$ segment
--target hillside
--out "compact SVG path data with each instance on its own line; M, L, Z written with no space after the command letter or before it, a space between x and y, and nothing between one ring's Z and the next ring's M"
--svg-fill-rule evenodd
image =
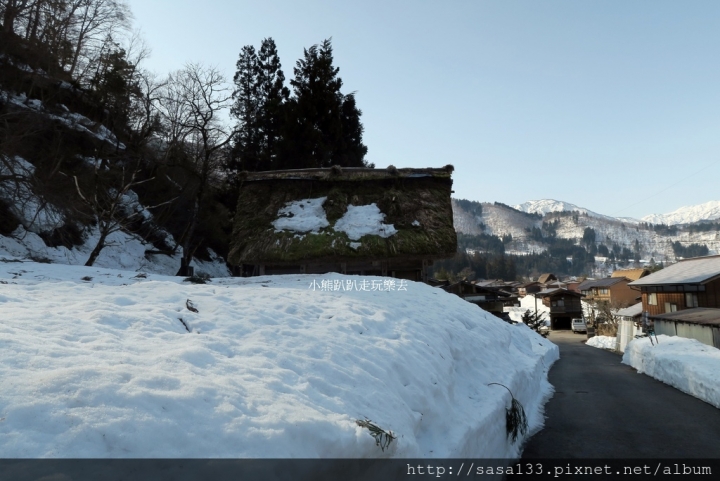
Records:
M603 276L615 269L635 264L676 262L679 258L720 253L720 224L708 222L715 214L713 202L682 210L656 218L682 220L682 225L653 224L632 219L621 219L596 213L569 203L553 200L531 201L513 207L499 203L456 201L452 202L456 230L464 235L463 246L472 252L521 256L542 255L555 258L558 267L567 273L574 272ZM572 257L590 263L583 269L563 261ZM487 245L496 245L502 241L503 249L488 252ZM530 274L519 267L516 275L525 276ZM496 238L497 242L489 242L488 237ZM516 259L518 266L524 261ZM692 222L684 222L690 219L698 219ZM581 250L588 255L583 257Z
M704 221L715 220L720 218L720 201L712 201L699 205L682 207L670 213L664 214L654 214L643 217L642 220L649 223L673 225L694 223Z
M44 41L34 41L4 30L0 34L0 255L52 262L124 268L167 274L190 275L190 268L200 268L207 275L230 275L225 263L233 202L219 170L220 158L197 140L197 127L184 129L168 112L182 110L179 93L170 111L157 100L163 87L167 103L177 83L160 84L138 67L131 54L117 44L101 43L99 50L84 49L76 60L83 70L74 70ZM211 137L217 133L207 130Z

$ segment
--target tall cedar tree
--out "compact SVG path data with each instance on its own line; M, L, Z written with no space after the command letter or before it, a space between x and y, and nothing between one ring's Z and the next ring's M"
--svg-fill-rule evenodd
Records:
M237 64L237 70L234 77L235 89L233 93L234 102L230 113L238 120L231 158L226 167L229 171L236 172L244 170L257 170L260 159L260 144L258 126L259 99L258 86L258 59L255 49L251 44L242 48Z
M234 102L231 113L238 120L236 137L228 170L235 172L243 170L258 171L277 169L277 147L279 143L284 104L289 96L289 91L284 85L285 80L274 40L269 38L263 40L258 53L252 45L243 47L237 65L237 71L234 77L235 89L233 94Z
M289 90L284 86L285 80L275 42L271 37L263 40L258 55L258 64L257 91L259 102L257 121L257 127L259 134L260 149L258 170L277 170L277 152L281 136L282 121L284 117L283 109L289 97Z
M279 168L300 168L329 167L333 165L356 167L371 166L364 159L368 149L362 142L363 127L360 121L361 111L357 108L353 94L343 95L340 91L343 82L338 76L339 68L333 66L333 59L331 42L328 38L320 46L316 45L304 50L304 57L297 61L294 71L295 78L290 81L293 88L293 97L288 100L278 163Z

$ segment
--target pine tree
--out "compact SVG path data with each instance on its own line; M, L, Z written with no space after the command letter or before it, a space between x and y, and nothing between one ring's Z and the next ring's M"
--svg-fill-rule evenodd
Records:
M258 170L277 170L277 152L281 136L281 132L285 103L289 96L289 90L284 85L285 79L275 43L272 38L265 38L262 43L258 55L257 87L258 101L258 112L256 125L260 146Z
M545 338L549 334L549 330L545 326L545 321L542 313L533 313L528 309L522 316L522 322L539 334Z
M233 93L234 104L231 109L231 115L237 119L236 135L232 151L231 158L226 166L227 170L234 172L245 170L258 170L260 162L260 142L258 131L259 106L260 102L258 89L259 61L255 49L251 44L242 48L237 64L237 70L234 77L235 89Z
M293 96L287 103L285 128L283 130L283 136L280 162L284 168L329 167L333 165L362 167L369 165L363 160L368 149L362 142L362 133L363 129L360 119L361 111L357 108L354 94L344 95L340 92L342 81L338 76L339 68L334 66L331 41L327 39L320 46L316 45L304 50L304 57L298 60L294 69L295 78L290 81L293 88Z
M280 140L282 125L285 115L284 111L285 103L289 96L289 91L284 85L285 80L274 40L270 38L264 39L258 52L250 45L243 47L237 65L237 71L234 78L236 88L233 95L235 101L231 113L238 121L236 138L233 149L233 153L228 170L236 172L242 170L260 171L277 169L277 151Z

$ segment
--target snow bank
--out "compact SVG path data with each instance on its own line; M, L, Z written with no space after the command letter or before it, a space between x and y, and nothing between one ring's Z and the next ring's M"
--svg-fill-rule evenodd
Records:
M632 340L627 346L621 362L636 369L640 373L644 373L708 403L720 408L720 350L702 343L696 340L673 336L660 335L656 338L660 341L653 346L649 338L643 338Z
M588 346L605 349L615 350L617 343L616 337L604 336L594 336L587 340L586 345Z
M21 262L0 262L0 379L0 457L190 457L439 457L516 458L523 439L511 444L505 433L505 409L512 399L506 390L490 383L504 383L526 409L532 433L541 427L543 405L553 391L545 375L558 356L558 347L522 326L509 325L457 297L420 283L409 282L406 290L334 290L351 286L356 277L337 275L213 279L208 285L183 284L179 278L106 269ZM366 419L397 437L383 452L368 432L354 421ZM332 290L313 289L322 280L331 280Z

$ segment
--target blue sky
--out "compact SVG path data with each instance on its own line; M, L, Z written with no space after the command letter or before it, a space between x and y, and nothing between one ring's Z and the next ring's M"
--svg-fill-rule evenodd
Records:
M161 75L180 68L187 62L200 62L218 67L231 80L241 47L250 43L258 47L263 37L275 38L287 79L303 49L331 37L345 93L355 92L361 111L369 160L378 166L419 167L454 165L455 196L472 200L513 204L544 198L562 200L608 215L638 217L720 199L720 9L718 1L467 1L329 1L129 0L136 22L153 53L145 66Z

